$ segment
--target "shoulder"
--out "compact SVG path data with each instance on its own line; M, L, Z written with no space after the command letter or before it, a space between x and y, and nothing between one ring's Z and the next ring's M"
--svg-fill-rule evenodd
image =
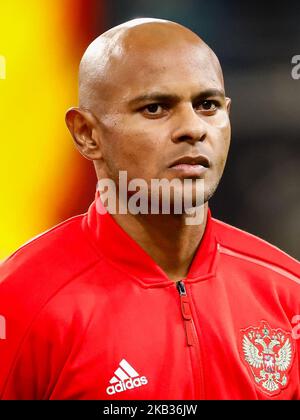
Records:
M300 284L300 263L295 259L275 246L260 238L254 235L213 218L214 231L218 245L220 253L258 265L267 267L284 275L290 275L295 276L294 280L298 280Z
M68 219L61 223L33 238L19 248L14 253L1 263L0 268L0 282L4 281L6 277L12 274L17 274L20 270L23 274L29 272L49 274L49 271L62 270L66 273L75 269L79 265L86 264L89 258L83 258L90 256L90 247L82 229L82 224L85 214ZM79 262L73 259L76 254L83 254Z
M82 225L85 214L70 219L37 236L21 247L0 265L0 313L4 312L7 314L20 313L24 315L24 323L26 316L30 318L61 289L73 279L76 278L98 262L99 258L85 236Z

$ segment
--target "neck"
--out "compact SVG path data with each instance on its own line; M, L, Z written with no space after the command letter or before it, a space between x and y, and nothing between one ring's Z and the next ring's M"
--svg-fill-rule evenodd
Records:
M187 215L146 215L118 214L112 216L116 221L152 258L164 271L171 280L178 281L186 277L196 251L201 241L205 231L208 207L207 202L203 208L204 217L201 224L193 225L187 225L186 221Z

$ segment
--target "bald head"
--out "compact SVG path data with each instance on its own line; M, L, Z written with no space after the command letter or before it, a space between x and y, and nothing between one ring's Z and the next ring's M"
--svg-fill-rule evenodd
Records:
M79 74L79 103L80 107L95 111L100 99L105 100L105 92L109 92L112 88L116 86L116 82L123 83L128 81L121 78L122 69L129 66L137 72L143 69L143 59L146 60L151 55L156 54L160 51L164 50L166 57L168 49L172 49L174 53L174 65L176 60L176 51L188 48L193 49L195 54L201 53L210 63L223 84L223 77L221 68L218 59L214 53L200 37L187 28L177 23L165 20L148 18L131 20L115 27L102 34L91 43L85 52L80 63Z

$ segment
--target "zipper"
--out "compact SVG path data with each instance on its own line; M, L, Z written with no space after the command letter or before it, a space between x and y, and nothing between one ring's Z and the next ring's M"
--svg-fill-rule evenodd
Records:
M192 315L191 306L184 282L182 281L176 282L176 287L179 293L181 306L181 310L182 316L184 323L184 327L186 335L187 344L190 350L193 372L195 388L195 395L196 399L205 399L204 386L203 370L203 366L201 354L200 349L200 344L198 338Z
M183 281L178 281L177 283L176 281L176 286L179 293L181 306L181 311L184 323L185 333L186 333L187 345L190 346L195 346L196 342L196 339L195 334L196 334L191 311L189 298L186 292L186 290L185 285Z

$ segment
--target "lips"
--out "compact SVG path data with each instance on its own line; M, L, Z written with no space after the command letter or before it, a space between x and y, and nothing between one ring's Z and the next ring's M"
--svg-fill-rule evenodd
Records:
M209 159L204 155L198 155L196 156L184 156L179 158L172 163L169 167L170 168L178 167L178 168L182 166L180 165L187 166L185 165L194 166L201 166L205 168L209 168L210 164Z
M208 158L204 155L199 155L195 156L185 156L181 157L176 160L169 166L169 170L176 174L176 177L181 178L202 178L210 166L210 162Z

